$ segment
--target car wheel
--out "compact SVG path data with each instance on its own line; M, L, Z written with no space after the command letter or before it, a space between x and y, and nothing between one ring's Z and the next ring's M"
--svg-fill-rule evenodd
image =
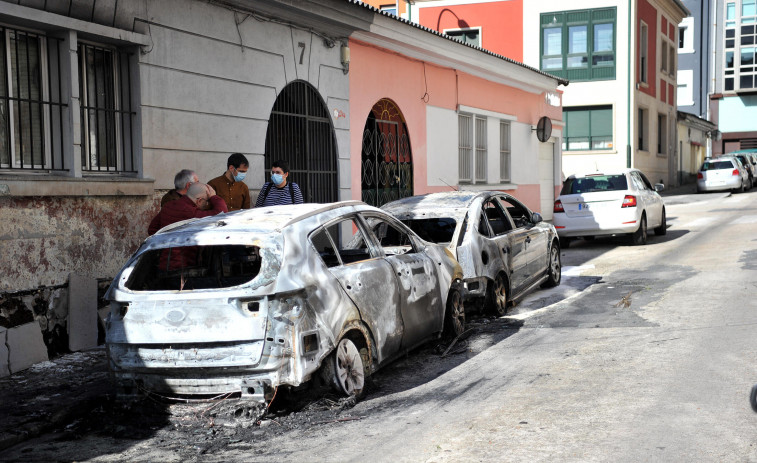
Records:
M757 384L755 384L752 388L750 396L750 401L752 409L756 412L757 412Z
M446 305L445 318L445 334L451 337L456 337L462 334L465 328L465 314L464 303L459 290L453 288L449 292Z
M550 251L548 273L548 279L543 283L542 287L555 287L559 285L561 280L561 270L560 249L555 241L550 248Z
M660 226L654 229L655 234L659 236L666 235L667 231L666 220L666 212L664 206L662 209L661 222Z
M487 290L487 300L486 307L491 314L498 316L506 315L508 298L508 292L507 283L503 274L499 273L494 280L489 286Z
M361 397L364 389L365 373L364 363L359 351L351 339L346 338L342 338L335 349L326 359L323 370L324 379L330 383L334 389L340 393L348 396Z
M640 222L639 228L634 232L630 236L632 245L645 245L647 242L647 223L645 215L642 215Z
M561 238L559 238L559 242L561 250L562 249L566 249L569 247L572 240L571 238L563 237Z

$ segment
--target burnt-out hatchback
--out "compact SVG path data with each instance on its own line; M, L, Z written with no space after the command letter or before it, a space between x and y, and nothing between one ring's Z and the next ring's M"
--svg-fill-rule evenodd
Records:
M328 204L308 204L248 210L177 223L148 238L120 272L107 293L111 309L105 326L110 370L121 396L152 393L173 397L238 393L262 402L270 400L277 387L297 387L316 377L325 379L344 394L361 394L365 377L398 355L441 334L445 325L453 334L462 332L464 320L460 266L443 247L423 241L399 221L380 210L356 201Z

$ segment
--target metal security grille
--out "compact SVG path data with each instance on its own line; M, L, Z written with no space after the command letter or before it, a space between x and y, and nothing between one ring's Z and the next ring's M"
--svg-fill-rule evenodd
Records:
M486 118L476 116L475 121L476 137L475 135L476 153L475 171L476 175L475 179L478 182L486 182L487 160L487 122Z
M458 115L459 165L459 181L464 182L470 182L473 180L472 169L472 164L473 139L471 127L472 123L472 117L464 114Z
M131 107L131 72L128 54L111 49L81 43L78 48L80 93L81 103L81 153L82 171L93 172L136 172L134 157L134 148L131 137L133 118L136 114Z
M510 126L510 121L500 121L500 181L510 181L511 171L511 159Z
M61 102L61 73L60 40L32 33L0 27L0 169L42 170L64 170L62 130L64 109L67 105Z
M413 182L412 155L406 126L399 110L393 102L383 99L374 106L367 120L363 134L361 161L362 181L361 180L362 200L366 203L377 207L392 201L413 195Z
M307 82L297 81L285 87L275 102L268 125L265 147L265 167L269 172L273 162L277 160L286 160L290 166L289 180L298 184L306 202L321 203L334 202L338 200L338 188L337 157L334 134L328 112L316 90Z

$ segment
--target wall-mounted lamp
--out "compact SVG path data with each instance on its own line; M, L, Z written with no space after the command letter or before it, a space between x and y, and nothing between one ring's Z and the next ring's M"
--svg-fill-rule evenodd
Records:
M342 44L340 51L340 57L341 63L343 67L343 73L346 74L349 72L350 54L350 49L346 44Z

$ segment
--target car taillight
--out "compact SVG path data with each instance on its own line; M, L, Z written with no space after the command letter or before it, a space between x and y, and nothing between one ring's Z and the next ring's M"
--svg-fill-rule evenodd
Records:
M637 205L636 197L632 195L626 195L623 200L621 208L632 207L636 207Z
M734 169L732 173L732 176L740 176L740 172L739 169Z
M553 213L564 212L564 208L560 200L556 200L554 203Z
M697 175L697 179L703 179L704 177L702 173L700 172L698 172Z

